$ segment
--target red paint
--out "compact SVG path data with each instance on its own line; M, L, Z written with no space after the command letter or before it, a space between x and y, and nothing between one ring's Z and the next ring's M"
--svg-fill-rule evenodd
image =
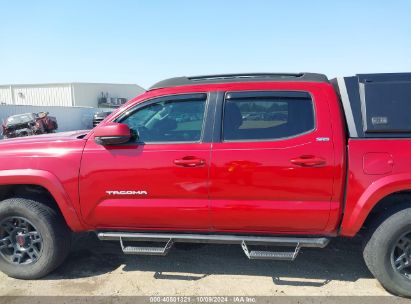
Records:
M381 175L391 173L394 163L392 157L389 153L377 153L371 152L373 153L366 153L363 158L363 169L365 174L372 175Z
M130 130L128 126L124 124L116 123L108 123L96 129L93 136L98 137L121 136L126 137L130 136Z
M330 116L329 99L326 92L329 88L325 85L314 87L308 84L299 84L299 90L309 90L315 102L316 116L316 128L313 132L293 138L267 142L253 142L217 143L213 144L212 163L210 176L211 186L210 192L211 198L211 211L214 229L219 230L252 231L261 231L273 233L309 233L313 231L328 233L336 227L336 221L327 231L326 227L330 218L331 208L331 202L335 199L333 195L334 185L340 177L342 162L336 161L333 141L334 137ZM290 84L275 84L275 89L286 90ZM328 137L330 141L317 141L317 137ZM337 141L342 139L338 136Z
M71 229L74 231L81 231L90 228L82 224L82 220L79 212L78 179L78 175L83 148L86 142L84 139L77 139L78 133L74 132L52 134L42 135L23 138L18 138L0 141L0 185L32 184L41 186L49 190L59 206L62 213Z
M159 144L143 145L132 144L127 146L105 147L97 144L90 138L85 146L80 174L80 192L81 210L84 220L92 226L100 228L120 226L130 228L158 228L171 229L182 227L189 229L209 229L208 175L211 144L175 144L163 145ZM148 195L128 196L112 196L106 193L107 190L121 191L119 190L147 191ZM182 166L175 164L175 160L187 158L204 160L204 166Z
M340 233L345 236L353 236L358 232L369 213L376 204L384 197L392 193L411 189L411 140L405 139L387 139L377 140L367 139L356 140L350 139L348 146L348 155L349 163L347 193L345 212ZM387 161L387 154L391 155L393 163L391 172L384 174L366 174L363 169L363 157L371 151L374 153L378 152L383 158L380 163Z
M79 138L80 133L65 133L0 141L0 185L17 184L37 184L49 190L58 204L69 226L76 231L103 229L120 230L159 230L283 234L336 235L338 231L344 236L353 236L358 232L367 216L380 199L391 193L411 188L411 140L378 139L370 140L360 139L347 141L339 101L331 85L323 83L265 82L186 86L149 91L126 104L83 138ZM292 138L268 142L234 142L162 144L103 146L96 143L94 138L100 135L128 133L112 123L119 116L138 104L156 97L183 93L243 90L297 90L310 92L315 104L316 128L310 133ZM112 195L106 191L141 191L140 195ZM319 136L330 141L318 141ZM348 182L345 189L346 173Z

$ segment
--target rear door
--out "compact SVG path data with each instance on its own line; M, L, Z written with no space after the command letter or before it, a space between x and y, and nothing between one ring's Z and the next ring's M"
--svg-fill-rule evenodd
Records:
M139 104L116 120L127 125L140 136L128 144L113 146L98 145L92 137L87 141L83 156L80 177L80 197L82 214L86 222L98 228L113 227L127 229L159 229L172 230L187 229L191 230L202 229L209 229L210 224L209 217L208 180L211 144L205 140L207 125L208 94L204 93L194 93L159 97Z
M335 169L330 116L327 100L320 92L290 91L278 89L265 91L227 91L220 98L219 115L222 125L217 127L217 142L213 144L210 179L211 185L210 192L212 221L213 229L220 231L263 232L279 233L288 232L297 233L320 232L326 227L329 217Z

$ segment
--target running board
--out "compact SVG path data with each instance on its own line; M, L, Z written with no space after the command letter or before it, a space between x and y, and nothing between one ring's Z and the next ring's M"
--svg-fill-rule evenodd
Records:
M166 255L174 243L203 243L226 244L239 244L243 248L244 252L249 259L269 259L293 261L297 256L302 247L319 248L325 248L328 244L330 239L323 237L319 238L299 237L277 237L255 236L227 235L186 234L153 233L98 232L97 235L100 240L119 241L122 249L125 254L151 255L158 255L162 256ZM247 245L253 245L293 247L293 251L267 251L249 250ZM163 242L167 244L163 247L125 246L123 241L132 242Z
M121 236L120 239L120 243L123 253L127 254L142 255L150 255L165 256L169 251L173 244L173 242L170 238L168 241L164 247L151 247L143 246L139 247L133 246L124 246L123 240Z
M295 260L301 248L299 243L298 242L295 248L294 251L289 252L285 252L281 251L280 252L270 251L259 251L255 250L249 251L247 244L243 241L241 245L244 252L246 256L250 259L259 259L274 260L293 261Z

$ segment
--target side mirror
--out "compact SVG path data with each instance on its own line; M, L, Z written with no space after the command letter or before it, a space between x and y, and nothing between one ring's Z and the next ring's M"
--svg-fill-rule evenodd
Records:
M130 128L126 124L118 123L110 123L96 128L94 132L95 142L101 145L116 145L123 144L129 142L132 136Z

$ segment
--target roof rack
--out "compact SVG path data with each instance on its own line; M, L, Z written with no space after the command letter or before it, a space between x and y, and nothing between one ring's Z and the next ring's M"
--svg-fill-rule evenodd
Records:
M324 74L308 73L244 73L240 74L224 74L181 77L170 78L159 82L150 87L150 90L169 87L190 85L203 84L214 84L236 82L253 82L276 81L289 81L322 82L329 82L328 78Z

